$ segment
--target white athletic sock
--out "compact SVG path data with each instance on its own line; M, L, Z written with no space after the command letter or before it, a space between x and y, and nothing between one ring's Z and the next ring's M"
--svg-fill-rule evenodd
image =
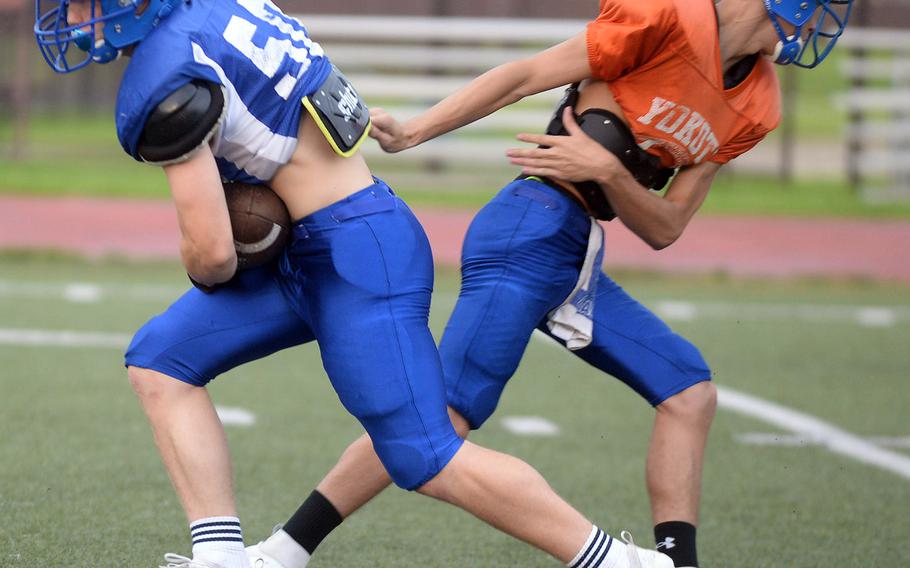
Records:
M628 562L625 550L626 545L610 536L595 525L592 529L588 538L574 559L566 565L570 568L628 568Z
M193 544L192 551L194 560L203 560L223 568L249 568L249 563L245 551L239 519L235 517L211 517L196 520L190 524L190 531Z
M281 563L284 568L306 568L310 559L310 554L286 532L281 529L274 533L267 539L261 543L260 547L262 551L276 560Z

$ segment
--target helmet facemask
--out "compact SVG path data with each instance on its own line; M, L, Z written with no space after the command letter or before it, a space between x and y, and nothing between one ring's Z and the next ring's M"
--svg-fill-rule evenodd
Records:
M764 0L768 15L780 39L773 56L774 62L783 65L791 64L806 68L816 67L828 56L847 25L852 10L853 0ZM791 26L794 31L789 35L784 31L782 23Z
M88 20L72 25L68 24L70 6L80 0L36 0L36 18L34 31L39 48L48 64L57 72L68 73L82 68L92 62L107 63L118 58L123 49L140 41L157 25L160 20L170 14L176 5L187 0L84 0L90 2L90 16ZM81 55L72 63L70 49L74 44Z

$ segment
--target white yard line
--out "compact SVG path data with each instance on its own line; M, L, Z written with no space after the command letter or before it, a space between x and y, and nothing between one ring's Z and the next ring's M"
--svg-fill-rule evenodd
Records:
M55 347L74 348L110 348L119 350L126 347L130 339L129 334L68 331L58 331L27 329L6 329L0 328L0 345ZM224 425L249 427L255 425L256 419L254 414L244 408L216 406L218 415Z
M0 279L0 298L55 299L76 303L95 303L108 299L122 299L134 301L149 301L172 300L177 298L189 288L189 284L185 287L161 285L125 285L109 283L66 282L60 283L4 281Z
M698 318L728 320L732 319L749 322L772 321L798 321L812 323L843 323L858 324L868 327L889 327L897 324L910 322L910 305L881 306L841 305L837 304L787 303L733 303L712 302L708 303L694 303Z
M696 302L666 298L652 300L647 302L659 316L670 321L690 321L701 319L758 321L803 321L819 323L836 322L856 324L866 327L886 327L910 323L910 305L876 306L801 303L797 304L775 303ZM75 303L96 303L106 300L161 301L174 300L186 291L189 287L162 285L129 285L110 283L67 282L55 283L0 280L0 298L18 298L59 299ZM434 294L434 301L454 305L458 295L450 292L438 292Z
M547 419L537 416L508 416L501 419L501 423L505 429L517 435L522 436L550 437L558 435L560 430L556 424Z
M910 449L910 436L901 437L879 436L868 437L867 440L880 446L905 449Z
M27 346L47 346L73 348L89 347L122 349L127 346L131 338L130 334L56 330L24 329L16 329L0 328L0 345Z
M756 419L780 428L797 437L823 446L830 451L892 472L910 480L910 457L883 448L870 441L808 414L725 387L719 387L719 406L723 409ZM47 346L73 348L85 347L122 349L129 343L129 334L29 329L16 329L0 328L0 345L31 346ZM542 333L534 332L535 338L553 345L560 346Z
M698 308L694 303L690 302L667 300L663 300L656 303L653 310L661 317L668 320L685 321L690 321L695 320L698 314Z
M788 432L785 436L768 435L779 438L781 444L800 445L812 444L822 446L834 453L843 455L864 463L876 466L906 478L910 480L910 457L884 448L877 444L875 439L865 439L808 414L725 387L718 387L720 408L732 412L750 417L778 427ZM544 334L535 330L531 337L541 343L562 348L562 346ZM899 443L883 444L902 447ZM762 441L767 441L766 437L760 436ZM756 441L757 437L749 441Z
M256 424L256 416L251 412L245 409L237 407L231 407L216 405L216 412L223 425L250 427Z
M770 446L796 447L800 447L820 445L821 441L797 434L780 434L760 432L748 432L750 433L736 434L733 436L738 442L749 445Z
M859 324L866 327L891 327L896 324L897 316L894 310L886 308L874 308L871 307L858 310L856 317Z
M778 427L789 432L788 436L780 442L795 445L813 444L822 446L834 453L843 455L864 463L870 464L910 479L910 457L886 449L876 444L874 440L865 439L808 414L725 387L718 387L719 395L718 406L725 410L750 417ZM534 340L548 345L563 348L560 344L536 329L532 336Z
M73 283L66 286L63 291L63 295L66 300L75 303L98 303L102 298L102 290L100 286L92 284L80 283Z
M774 425L797 436L821 445L830 451L880 468L910 479L910 457L880 447L861 437L841 429L814 416L725 387L718 387L719 395L718 403L721 408Z
M824 441L797 434L779 434L763 432L752 432L735 435L736 440L742 443L752 445L759 445L793 447L801 447L819 445L823 445ZM879 436L863 438L868 442L880 447L910 449L910 437L888 437Z

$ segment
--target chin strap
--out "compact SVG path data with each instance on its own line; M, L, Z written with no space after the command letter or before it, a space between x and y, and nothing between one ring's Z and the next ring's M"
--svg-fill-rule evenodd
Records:
M804 41L801 37L795 36L790 36L786 42L778 41L771 59L777 64L782 65L787 65L793 62L803 50Z
M793 63L803 51L804 41L801 36L802 34L802 25L797 26L793 35L788 36L781 26L777 15L770 8L770 0L765 0L766 11L780 39L776 45L774 53L771 57L775 64L786 65Z
M93 62L103 64L111 62L119 58L122 52L115 48L108 42L104 39L100 39L96 40L93 46L91 42L91 34L82 30L77 30L71 33L75 39L74 42L79 49L89 54Z

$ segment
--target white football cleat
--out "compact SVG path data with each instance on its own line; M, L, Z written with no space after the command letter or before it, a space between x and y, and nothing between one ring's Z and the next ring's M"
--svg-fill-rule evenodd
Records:
M252 568L286 568L281 563L261 550L261 541L260 543L246 547L246 552Z
M159 566L159 568L223 568L222 566L202 560L196 560L172 553L166 553L164 556L165 561L167 562L167 566Z
M636 546L629 531L621 531L622 540L626 543L630 568L675 568L672 559L668 556L655 550L646 549Z

